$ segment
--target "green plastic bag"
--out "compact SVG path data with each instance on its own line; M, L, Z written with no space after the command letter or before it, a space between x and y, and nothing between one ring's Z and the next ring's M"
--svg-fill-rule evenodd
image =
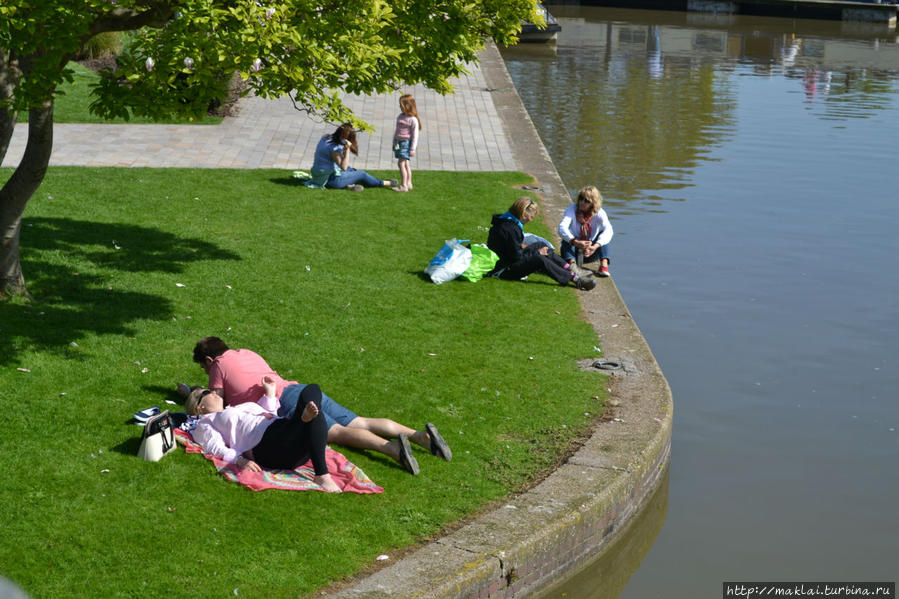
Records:
M471 250L472 256L470 265L460 276L465 279L472 282L476 282L481 279L484 275L493 269L499 258L496 254L485 245L479 244L471 244Z

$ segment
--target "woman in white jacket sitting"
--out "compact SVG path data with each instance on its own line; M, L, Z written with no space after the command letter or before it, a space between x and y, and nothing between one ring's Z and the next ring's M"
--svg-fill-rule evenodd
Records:
M600 277L609 277L609 244L613 236L613 228L606 213L602 208L602 198L597 188L593 186L587 186L580 190L577 197L577 202L568 206L558 227L558 232L561 239L561 256L571 264L581 265L586 262L601 261L596 273Z

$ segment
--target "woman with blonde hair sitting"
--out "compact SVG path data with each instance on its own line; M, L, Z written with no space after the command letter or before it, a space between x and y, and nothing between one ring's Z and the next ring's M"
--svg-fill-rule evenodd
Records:
M586 262L601 261L596 274L601 277L609 277L609 244L613 236L612 226L606 213L602 208L602 197L596 186L586 186L579 191L576 203L568 206L558 227L558 232L561 239L561 255L571 265L581 266Z
M518 198L506 213L493 215L491 228L488 234L487 246L500 257L493 270L487 275L509 280L519 280L534 272L539 272L552 278L564 286L570 283L579 289L587 290L595 288L596 283L592 278L582 277L544 243L524 244L523 226L532 221L538 211L537 205L530 197L524 196Z

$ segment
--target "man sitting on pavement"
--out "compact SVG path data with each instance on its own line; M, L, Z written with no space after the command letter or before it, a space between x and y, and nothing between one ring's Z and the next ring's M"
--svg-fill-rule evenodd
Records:
M410 441L448 461L452 460L452 452L433 424L429 423L421 430L416 430L389 419L361 417L336 402L322 392L322 410L328 426L328 442L360 449L374 450L393 458L412 474L419 473L418 463L411 451ZM298 398L305 385L282 379L262 357L248 349L231 350L219 337L205 337L196 344L192 359L203 367L209 378L208 387L223 397L227 405L236 405L257 399L263 392L260 382L264 376L272 377L276 384L276 393L280 400L279 417L289 418L295 410ZM179 385L179 392L183 395L191 390L185 385Z

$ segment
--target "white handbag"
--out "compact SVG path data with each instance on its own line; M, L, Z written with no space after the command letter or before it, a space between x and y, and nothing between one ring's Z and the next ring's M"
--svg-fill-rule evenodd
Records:
M138 454L142 458L149 461L158 461L175 448L174 431L172 419L170 414L167 410L148 419L144 429Z

